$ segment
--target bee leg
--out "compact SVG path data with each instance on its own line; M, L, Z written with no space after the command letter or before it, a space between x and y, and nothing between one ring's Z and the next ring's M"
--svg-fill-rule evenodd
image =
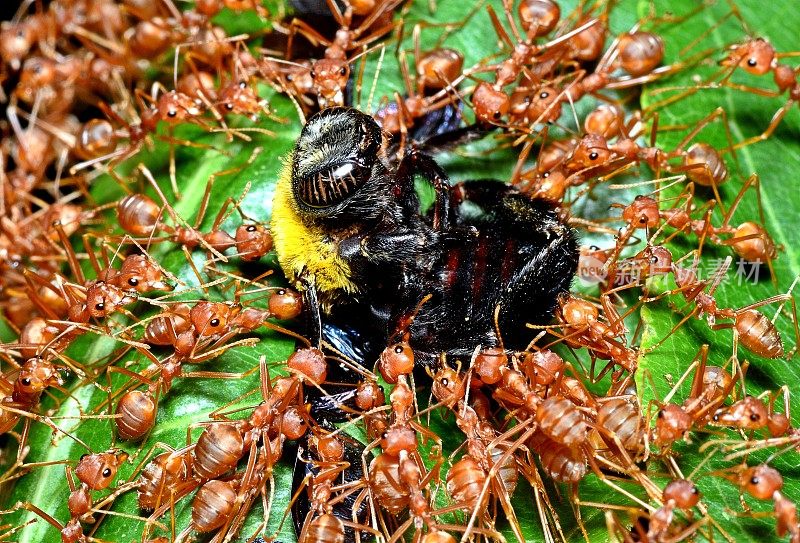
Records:
M309 310L307 321L308 325L308 330L307 337L312 338L316 338L316 347L322 349L322 329L321 308L317 293L316 288L311 282L304 278L299 278L304 287L304 304Z
M350 237L340 242L339 249L340 256L352 264L360 259L373 264L402 264L414 267L436 241L438 236L424 225L414 225L410 226L382 229L376 229L367 235Z
M420 175L431 183L436 193L434 208L433 225L434 230L441 231L449 229L451 225L450 185L448 176L432 157L416 148L411 147L402 160L397 170L397 174L413 192L413 185L414 175Z

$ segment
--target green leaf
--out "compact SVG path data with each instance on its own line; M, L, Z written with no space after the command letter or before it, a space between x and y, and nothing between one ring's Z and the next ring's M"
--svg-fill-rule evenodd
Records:
M793 241L797 230L800 193L786 180L793 179L800 166L800 115L794 106L771 137L738 150L738 163L730 153L723 157L732 176L720 188L723 203L729 207L749 175L758 174L766 229L781 248L774 267L777 291L765 273L755 284L730 248L705 244L699 266L700 278L709 278L726 257L733 256L733 263L714 294L720 308L741 308L788 290L800 272L800 251ZM667 45L666 64L680 59L679 48L691 37L702 38L694 50L711 49L711 55L699 66L668 79L648 85L642 99L643 106L658 110L660 127L684 127L678 131L659 130L656 143L665 150L674 149L686 132L718 107L724 108L734 144L765 131L774 112L785 103L786 97L770 98L728 88L699 88L698 81L719 80L721 67L716 64L725 57L727 46L745 41L748 36L739 19L730 16L730 5L720 2L662 33ZM664 398L695 357L701 345L709 345L709 365L726 365L732 354L732 330L712 330L703 319L693 318L664 339L691 309L678 294L658 302L646 304L641 313L644 326L642 349L656 348L642 357L637 381L644 404ZM691 473L709 453L714 458L695 475L710 514L735 541L774 537L774 518L743 515L737 487L716 477L707 477L714 470L732 466L713 447L701 454L698 446L715 438L711 435L694 435L695 445L680 448L679 464L684 473ZM795 50L797 46L785 28L800 28L800 13L777 3L738 2L742 20L755 31L752 35L766 37L779 52ZM795 359L765 359L739 346L739 358L750 362L747 378L747 393L754 395L798 382L800 375ZM750 190L733 215L733 226L745 221L760 221L757 192ZM711 143L718 150L729 146L723 121L710 123L692 141ZM788 303L775 321L788 353L798 345ZM786 495L797 496L799 471L788 458L779 458L773 464L784 475ZM730 82L775 90L771 75L756 77L737 69L730 78ZM698 245L695 237L683 237L668 246L676 259ZM697 5L691 1L656 2L659 13L667 8L679 14ZM688 395L691 374L672 401L681 403ZM756 511L770 511L772 504L746 500ZM779 303L758 308L771 318L776 313ZM659 106L659 102L689 92L671 105ZM700 187L700 202L714 197L711 192ZM752 455L749 465L766 460L766 455ZM720 225L723 215L716 209L713 222ZM794 396L791 403L794 413L800 405Z
M141 161L149 167L178 214L192 224L210 175L229 169L243 168L216 179L202 228L209 229L226 198L238 199L249 185L240 207L253 220L268 221L275 181L302 127L292 103L268 90L264 91L277 115L288 122L260 121L258 127L271 129L275 136L247 131L252 140L227 142L222 134L208 134L196 127L180 127L175 136L215 147L210 149L179 145L175 146L179 200L173 198L168 175L169 145L156 137L154 151L141 151L122 171L129 172L129 190L147 186L134 168ZM132 456L119 473L118 482L135 480L135 470L159 442L177 448L187 444L187 427L209 420L209 413L259 387L257 371L242 379L180 378L160 402L156 428L143 444L112 443L113 421L97 416L109 413L106 371L101 371L97 382L69 380L70 394L44 398L40 413L51 413L56 425L86 443L95 453L118 445ZM771 139L739 151L740 170L721 189L724 203L730 204L746 176L757 171L761 177L766 227L784 249L776 263L776 279L782 293L800 272L800 253L792 244L800 201L792 176L800 167L799 114L793 108ZM731 354L731 331L711 331L704 321L694 320L684 325L656 349L642 357L638 384L644 401L663 398L703 344L711 345L711 364L722 364ZM411 30L416 23L455 24L443 43L465 53L465 66L494 59L501 51L484 6L465 21L464 2L443 0L434 13L424 1L417 0L403 15L405 30L401 47L414 68ZM703 90L660 110L659 126L691 126L721 104L727 110L734 141L759 133L782 102L727 89ZM490 177L509 179L519 151L493 135L480 142L438 158L454 181ZM740 510L737 489L715 477L701 477L697 480L713 518L737 541L772 535L772 519L735 516L728 510ZM189 369L244 373L258 367L259 357L265 356L273 376L285 372L281 364L293 349L294 340L264 329L248 336L259 340L255 345L231 349L220 357ZM15 484L9 503L29 500L64 523L69 517L66 507L69 490L62 465L35 466ZM670 95L664 88L693 86L696 73L704 78L715 72L724 47L746 36L737 20L728 18L694 49L714 48L708 61L670 78L649 85L641 100L646 107ZM389 41L378 72L379 49L367 54L360 106L373 111L404 90L393 42ZM197 286L216 277L203 268L206 258L198 250L191 259L203 277L197 278L185 255L172 244L155 244L148 251L183 282L182 294L168 299L230 299L233 293L213 287L206 294ZM782 51L793 51L792 34L782 30L788 26L800 27L800 14L777 2L740 6L743 18ZM28 440L31 450L26 463L68 461L74 466L86 449L74 440L34 421ZM728 14L728 4L720 2L681 22L656 26L667 42L667 62L675 61L681 48ZM746 354L752 362L747 381L753 393L797 381L799 369L785 360L765 360ZM644 350L658 343L687 310L676 297L678 314L664 301L646 304L642 310ZM88 334L69 347L68 356L82 365L98 368L122 346L102 335ZM776 293L770 281L739 285L731 274L716 292L721 307L740 307ZM265 535L274 533L290 500L293 459L286 458L276 467L272 514ZM531 541L544 541L539 515L531 489L522 484L513 501L525 535ZM145 521L110 515L103 519L93 536L109 541L140 540ZM548 484L545 489L557 511L567 540L576 541L583 538L570 506L569 489ZM578 216L603 217L612 201L624 201L631 193L599 189L571 211ZM584 502L630 505L630 501L591 475L580 484L579 497ZM232 34L258 35L266 22L253 14L243 17L224 10L215 20ZM610 19L614 32L625 32L648 10L646 1L638 14L633 0L617 2ZM591 541L608 540L604 509L583 506L582 519ZM430 426L438 434L446 437L444 451L447 455L460 445L461 434L450 418L434 412ZM57 541L58 531L40 519L13 535L20 542ZM124 191L107 175L96 180L91 192L99 204L116 200ZM698 4L692 0L656 1L656 13L690 13ZM681 446L679 464L687 474L702 460L696 446ZM776 461L787 480L787 495L797 496L798 470L783 458ZM727 144L721 123L713 123L696 138L722 147ZM138 516L135 492L127 492L116 500L112 511ZM759 215L753 193L746 195L734 218L748 221ZM708 271L731 251L706 245L703 252L703 270ZM184 499L175 507L178 532L188 524L192 499ZM682 137L680 131L659 130L658 145L671 150ZM133 350L116 363L142 371L147 362ZM433 47L442 28L422 27L422 50ZM242 540L256 530L263 513L257 504L242 532ZM251 277L277 267L274 258L266 258L246 270ZM785 313L778 318L778 328L791 349L793 329ZM691 249L694 239L677 239L670 247L677 256ZM38 517L19 511L3 521L18 526ZM156 312L144 299L131 311L139 317ZM719 454L701 469L700 476L725 465ZM285 523L278 537L282 542L295 540L291 522ZM771 87L769 79L751 81L737 71L732 80ZM254 406L259 400L257 393L230 406ZM116 374L110 389L119 390L129 379ZM239 223L236 214L222 224L227 231ZM572 128L571 113L566 111L561 123ZM502 2L492 0L495 10L502 15ZM195 442L201 430L196 425L190 439ZM663 472L663 466L653 460L651 469ZM576 2L562 4L565 15ZM514 538L506 525L501 525L508 538ZM219 267L234 269L234 260ZM725 157L732 172L737 164ZM770 504L752 504L765 511ZM686 386L675 397L685 398ZM120 319L115 329L129 325Z

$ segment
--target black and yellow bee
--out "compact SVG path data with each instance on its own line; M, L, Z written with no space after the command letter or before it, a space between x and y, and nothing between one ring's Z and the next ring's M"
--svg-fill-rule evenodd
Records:
M489 180L465 182L451 187L443 170L427 155L411 147L395 168L387 159L382 132L372 117L349 107L328 108L309 118L280 179L273 204L272 229L278 259L289 280L305 291L313 309L321 314L351 314L360 329L370 329L385 341L405 332L421 363L432 363L442 353L467 356L478 346L498 346L498 326L504 346L522 349L533 336L525 324L549 321L557 295L568 290L577 266L578 254L576 236L547 202L528 198L503 183ZM431 181L437 194L432 211L423 215L414 185L415 175ZM499 306L497 326L494 315Z

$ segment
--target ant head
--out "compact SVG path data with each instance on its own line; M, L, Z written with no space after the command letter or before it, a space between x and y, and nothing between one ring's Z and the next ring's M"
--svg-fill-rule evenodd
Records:
M323 58L313 63L310 74L319 97L332 105L341 105L342 101L340 98L346 85L350 75L350 70L348 62L344 59Z
M208 336L221 333L226 329L229 320L232 315L233 307L226 303L202 301L196 304L190 311L190 319L199 336Z
M438 400L448 405L453 405L464 397L466 390L466 382L458 372L448 366L443 366L435 375L432 386L432 393Z
M623 220L635 228L655 228L660 223L659 204L655 199L642 195L638 195L631 204L624 208L622 215Z
M776 491L782 490L783 484L783 479L780 473L775 469L765 464L760 465L744 469L738 474L738 481L741 488L757 499L764 500L771 499Z
M674 501L676 506L682 509L689 509L695 506L699 501L700 497L700 493L696 486L691 481L683 479L678 479L670 482L664 489L663 494L664 502Z
M287 361L287 366L302 376L316 384L321 384L325 381L327 374L327 364L324 353L318 349L311 347L307 347L299 349L290 355Z
M769 72L773 67L776 56L773 46L766 40L762 38L750 40L743 44L733 46L728 56L720 63L724 66L737 66L754 75L763 75Z
M384 379L389 383L394 384L398 382L399 376L408 374L412 372L414 367L414 353L410 345L407 340L403 340L386 347L380 355L378 363L380 372Z
M96 453L82 456L75 470L75 473L79 480L93 490L101 490L106 488L110 485L117 473L119 466L127 459L128 455L124 452L112 450L104 453Z
M356 391L355 403L358 408L364 411L368 411L385 404L385 397L382 389L377 383L371 380L367 380L361 383L360 383Z
M472 98L473 107L476 118L479 122L490 123L498 123L509 112L510 104L510 98L500 90L496 90L489 82L482 82L477 87L473 93Z

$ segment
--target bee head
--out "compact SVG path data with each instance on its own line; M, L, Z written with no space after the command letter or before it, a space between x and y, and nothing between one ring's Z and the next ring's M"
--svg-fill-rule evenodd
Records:
M380 128L371 116L349 107L331 107L317 113L308 119L297 142L292 159L292 190L297 202L303 210L317 216L330 216L345 207L347 203L371 179L382 139Z

